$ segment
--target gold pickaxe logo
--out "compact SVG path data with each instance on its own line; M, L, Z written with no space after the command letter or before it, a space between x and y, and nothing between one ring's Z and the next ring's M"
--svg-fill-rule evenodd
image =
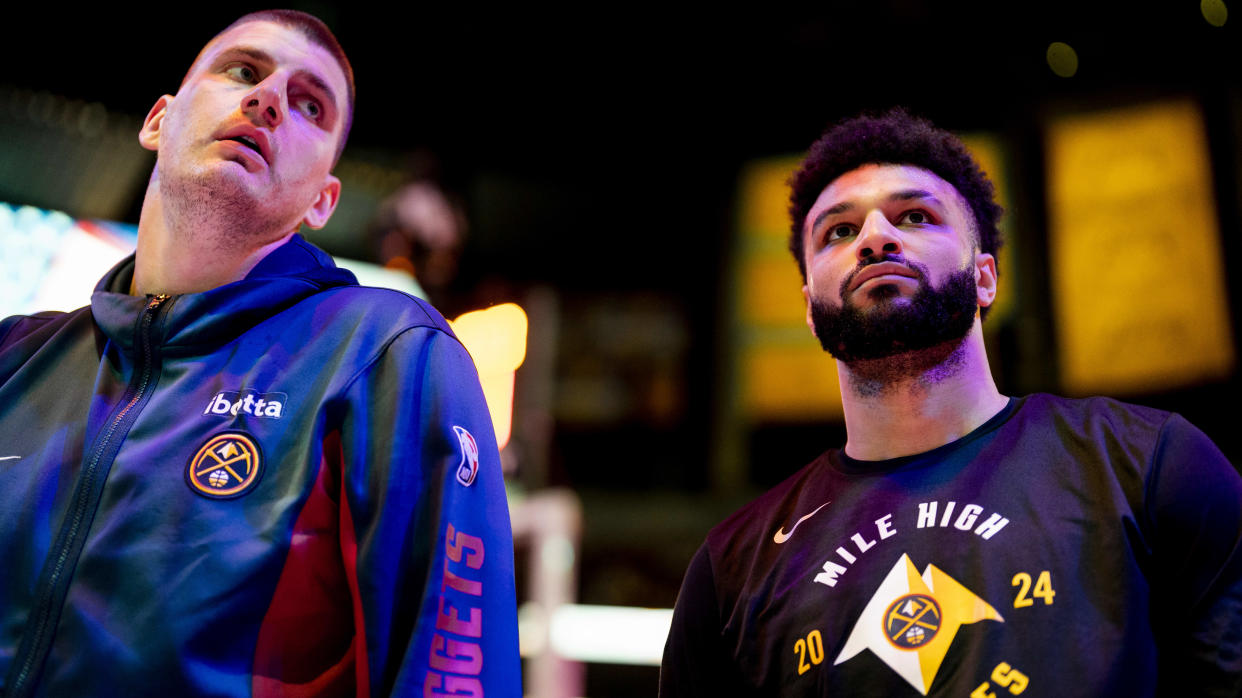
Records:
M258 446L249 435L235 432L214 435L201 447L190 461L186 473L187 482L196 492L212 498L232 498L246 493L258 482L262 468L262 460Z

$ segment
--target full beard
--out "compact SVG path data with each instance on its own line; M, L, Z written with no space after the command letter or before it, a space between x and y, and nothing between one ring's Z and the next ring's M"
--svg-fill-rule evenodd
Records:
M905 356L914 360L914 355L936 349L935 354L946 352L941 362L951 357L972 328L977 308L977 299L973 267L969 266L950 275L939 289L928 283L927 267L905 260L900 260L918 273L919 285L914 295L904 303L897 295L895 285L880 284L866 291L878 303L866 311L853 304L843 292L846 301L838 307L817 298L811 300L812 322L816 336L825 350L844 363L868 362Z

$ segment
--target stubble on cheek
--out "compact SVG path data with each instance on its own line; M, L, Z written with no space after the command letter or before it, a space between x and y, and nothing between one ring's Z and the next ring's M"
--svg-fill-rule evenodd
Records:
M196 249L227 255L248 253L258 244L264 244L275 229L281 228L285 222L265 213L271 211L262 205L265 201L246 187L245 177L252 176L242 164L224 159L218 161L202 163L190 172L160 172L161 196L171 230L186 243L192 242Z

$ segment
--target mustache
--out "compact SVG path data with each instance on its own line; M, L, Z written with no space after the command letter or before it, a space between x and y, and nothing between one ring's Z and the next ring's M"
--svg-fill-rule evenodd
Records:
M868 266L884 262L891 262L901 264L912 271L921 285L927 283L927 266L907 259L903 254L886 254L881 256L874 255L860 260L858 264L844 279L840 287L839 297L843 300L847 297L854 278Z

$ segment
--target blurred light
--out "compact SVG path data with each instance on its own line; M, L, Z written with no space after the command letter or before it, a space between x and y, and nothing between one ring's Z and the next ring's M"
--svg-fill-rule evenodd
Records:
M0 301L0 317L49 310L68 311L88 304L96 281L114 264L132 251L132 245L102 233L89 223L79 223L64 213L27 206L12 207L0 201Z
M568 574L572 572L575 559L574 545L566 536L554 536L544 541L540 549L540 563L556 574Z
M367 262L344 257L334 256L334 261L338 266L354 273L360 285L394 289L417 297L426 300L426 294L414 278L408 274Z
M525 338L527 327L527 318L521 307L512 303L505 303L482 310L465 313L452 321L452 327L462 341L470 350L474 360L482 372L500 369L512 371L521 365L525 356Z
M518 622L519 648L521 657L531 657L542 654L547 651L548 622L547 615L540 604L528 601L522 604L517 610Z
M514 374L525 358L527 331L527 316L519 305L506 303L483 310L466 313L451 321L450 325L474 360L493 422L498 448L503 449L509 439L512 421Z
M94 138L101 135L107 127L108 115L106 108L101 103L87 103L78 112L75 126L83 137Z
M1200 5L1201 13L1206 21L1211 25L1217 27L1223 27L1227 21L1228 11L1224 0L1201 0Z
M134 251L137 238L137 226L109 221L75 219L64 213L27 206L14 207L0 201L0 310L0 317L48 310L69 311L88 304L96 283L111 267ZM425 295L412 277L368 263L343 257L333 257L336 264L355 273L361 285L391 288L425 299Z
M629 607L568 604L556 607L547 618L536 603L525 603L519 611L519 632L522 656L531 656L542 651L543 624L548 623L551 649L563 658L583 662L659 666L671 623L673 610Z
M1046 60L1051 70L1060 77L1069 78L1076 74L1078 67L1078 58L1074 49L1066 43L1060 42L1054 42L1049 45L1046 54Z

